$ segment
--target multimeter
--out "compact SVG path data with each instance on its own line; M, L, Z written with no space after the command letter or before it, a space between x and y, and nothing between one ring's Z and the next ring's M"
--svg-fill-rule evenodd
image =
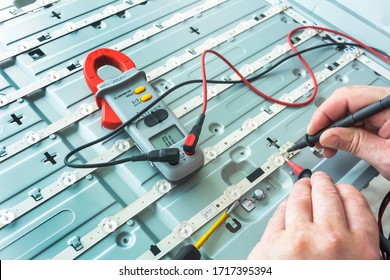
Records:
M154 100L159 96L147 81L145 72L137 69L131 59L124 54L115 50L102 48L89 53L84 64L84 73L85 79L89 87L95 95L97 104L102 110L102 125L109 129L114 129L126 122L148 106ZM146 153L152 150L170 148L179 148L180 158L178 163L174 165L167 163L155 162L153 163L160 172L170 181L179 181L189 176L201 168L204 163L204 159L203 152L198 148L195 149L195 153L191 155L186 154L183 150L183 144L188 133L184 127L178 119L163 101L160 101L135 121L124 128L134 141L137 146L142 152ZM115 78L104 81L97 75L97 70L104 65L110 65L115 67L122 71L121 75Z

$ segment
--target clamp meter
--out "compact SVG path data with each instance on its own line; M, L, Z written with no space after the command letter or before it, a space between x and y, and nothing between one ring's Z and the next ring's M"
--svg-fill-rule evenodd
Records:
M127 121L136 115L142 110L147 107L149 103L158 98L158 95L146 80L145 72L137 69L131 59L124 54L115 50L102 48L92 52L87 56L84 66L84 75L88 86L95 95L97 104L102 110L102 126L109 129L114 129ZM188 133L178 119L163 101L159 101L154 106L132 123L125 127L125 129L141 151L145 153L155 149L178 148L180 153L180 159L178 163L174 165L167 163L157 162L153 163L160 172L170 181L178 181L192 174L201 168L204 163L204 159L203 152L197 147L193 155L187 155L183 150L183 144ZM98 76L97 70L104 65L110 65L119 69L123 73L115 78L104 81Z

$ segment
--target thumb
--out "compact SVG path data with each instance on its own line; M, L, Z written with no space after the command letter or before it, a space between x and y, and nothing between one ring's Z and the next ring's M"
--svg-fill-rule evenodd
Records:
M375 167L384 161L389 155L389 148L387 143L386 145L386 139L380 137L364 129L356 127L350 127L348 128L335 128L325 131L320 138L320 143L323 147L330 148L337 150L343 150L352 153L371 164Z

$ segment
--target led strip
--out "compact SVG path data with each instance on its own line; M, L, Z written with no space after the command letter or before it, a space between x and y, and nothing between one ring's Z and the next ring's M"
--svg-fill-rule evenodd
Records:
M252 74L263 67L272 62L286 53L291 50L289 44L285 43L286 44L275 46L273 50L252 63L244 65L239 69L240 73L246 77ZM187 113L191 111L202 104L203 104L203 97L200 95L195 97L183 104L173 111L177 117L180 117ZM208 86L208 92L207 96L208 100L216 96L225 90L233 86L235 84L217 84L213 86ZM301 39L294 46L296 47L305 42L319 33L312 29L307 29L298 36ZM239 76L234 73L228 78L231 80L239 80Z
M358 58L359 61L370 68L377 73L389 80L390 80L390 71L386 68L381 65L368 57L369 56L363 55Z
M30 131L25 134L24 138L12 144L6 148L5 152L0 158L0 162L4 161L14 155L39 142L62 129L78 121L91 114L99 109L96 104L96 102L93 102L89 104L81 104L77 110L69 115L51 124L36 132Z
M38 190L39 195L36 199L32 195L23 201L11 208L1 209L0 212L0 229L2 228L49 199L82 179L89 174L96 170L98 168L91 168L87 169L77 169L65 172L53 183L41 190ZM120 139L109 149L102 154L90 161L90 163L98 163L110 161L127 151L134 145L131 139Z
M169 58L166 64L147 73L147 78L149 82L178 67L182 64L187 62L199 56L206 49L220 45L233 36L236 36L261 23L275 15L283 11L288 7L285 6L281 7L277 6L271 8L264 13L264 17L258 20L252 19L241 23L237 26L215 38L210 38L203 44L195 48L196 53L192 54L187 52L178 57ZM4 154L0 158L1 162L27 148L35 144L49 136L68 126L99 110L95 104L82 104L77 111L67 116L36 132L31 131L26 134L24 138L7 147ZM278 46L271 52L265 56L260 61L261 65L256 64L254 69L258 69L289 51L291 49L287 43L281 46ZM307 30L300 36L301 41L295 45L297 46L307 40L317 33L313 30ZM202 99L197 96L194 101L190 101L190 105L181 106L180 108L186 108L185 111L189 112L191 108L201 105ZM209 98L213 97L218 93L214 93L216 88L219 92L223 91L224 87L217 87L210 93ZM242 68L243 72L252 70L252 66ZM182 116L185 112L179 112L178 117ZM238 79L238 76L234 75L231 79Z
M191 50L186 51L186 52L178 57L173 57L169 58L167 62L162 66L155 69L151 71L147 74L147 79L152 80L170 71L191 60L196 57L200 56L205 50L214 48L226 42L232 40L236 36L254 27L278 14L290 8L286 5L278 5L270 8L264 12L262 18L252 18L248 20L240 22L237 26L221 34L216 37L209 37L206 42Z
M176 25L188 19L212 8L222 3L229 1L230 0L208 0L203 4L183 13L177 13L167 20L156 26L156 25L146 30L139 30L130 38L108 48L118 50L122 50L138 43L150 37ZM57 71L49 71L46 76L18 90L7 95L0 95L0 108L5 106L10 103L29 94L52 84L70 75L79 71L83 68L84 60L77 61L76 65L70 69L68 67Z
M152 190L147 193L137 200L135 205L131 204L120 211L121 217L117 218L117 214L103 220L105 221L109 220L115 225L115 229L110 232L106 231L102 232L102 228L106 223L102 222L99 226L80 239L83 248L76 250L72 247L68 247L53 258L56 259L73 259L80 255L124 223L146 208L150 206L143 202L140 207L139 201L155 201L157 196L162 197L165 193L160 192L156 195L155 190L158 186L154 186ZM269 120L284 109L287 107L285 106L274 104L269 108L273 111L271 115L263 111L254 118L246 120L241 127L232 133L212 147L208 147L203 150L205 158L205 166L219 155L247 136L255 130L261 125ZM327 68L320 72L316 73L316 76L319 84L344 67L361 54L357 50L356 53L346 53L338 60L339 66L332 71ZM300 86L290 93L282 96L281 100L293 102L302 96L313 88L313 83L310 81L304 83ZM161 181L156 184L164 185L165 183L168 191L175 187L164 181L164 183ZM151 194L152 198L147 197ZM111 221L116 221L115 224ZM86 241L86 244L82 243Z
M222 211L228 206L257 185L264 179L281 166L296 153L286 153L286 149L293 145L289 143L283 146L279 152L271 156L264 164L260 166L260 172L262 175L251 181L246 177L236 184L228 187L223 194L202 210L187 221L185 221L180 224L166 237L154 246L158 247L159 253L155 255L149 250L139 257L138 260L145 260L160 259L187 238L189 237Z
M0 23L1 23L20 16L29 12L39 9L57 2L62 1L60 0L38 0L33 3L29 5L25 6L21 8L17 8L15 7L11 9L4 10L0 12Z
M65 23L62 28L45 34L38 38L34 39L30 41L21 41L16 44L16 48L2 53L0 55L0 62L18 55L32 49L47 43L54 40L85 27L95 22L97 22L113 15L138 5L143 3L148 0L128 0L116 6L108 6L101 12L92 16L86 18L74 23L70 22Z

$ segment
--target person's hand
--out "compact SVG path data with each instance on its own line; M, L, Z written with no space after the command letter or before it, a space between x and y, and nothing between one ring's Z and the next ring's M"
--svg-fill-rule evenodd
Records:
M294 185L288 198L279 206L270 220L260 242L254 248L247 259L379 259L379 234L377 225L374 217L367 202L361 193L351 185L343 184L335 186L329 176L321 172L315 172L311 179L305 178L300 180Z
M325 131L322 135L319 142L319 147L323 147L323 153L325 157L333 157L338 149L350 152L356 155L370 164L380 172L386 179L390 180L390 109L388 109L378 114L353 127L345 128L335 128ZM310 135L314 134L330 124L349 114L354 112L363 107L390 95L390 88L365 86L354 86L337 89L334 94L322 104L314 114L306 132Z

